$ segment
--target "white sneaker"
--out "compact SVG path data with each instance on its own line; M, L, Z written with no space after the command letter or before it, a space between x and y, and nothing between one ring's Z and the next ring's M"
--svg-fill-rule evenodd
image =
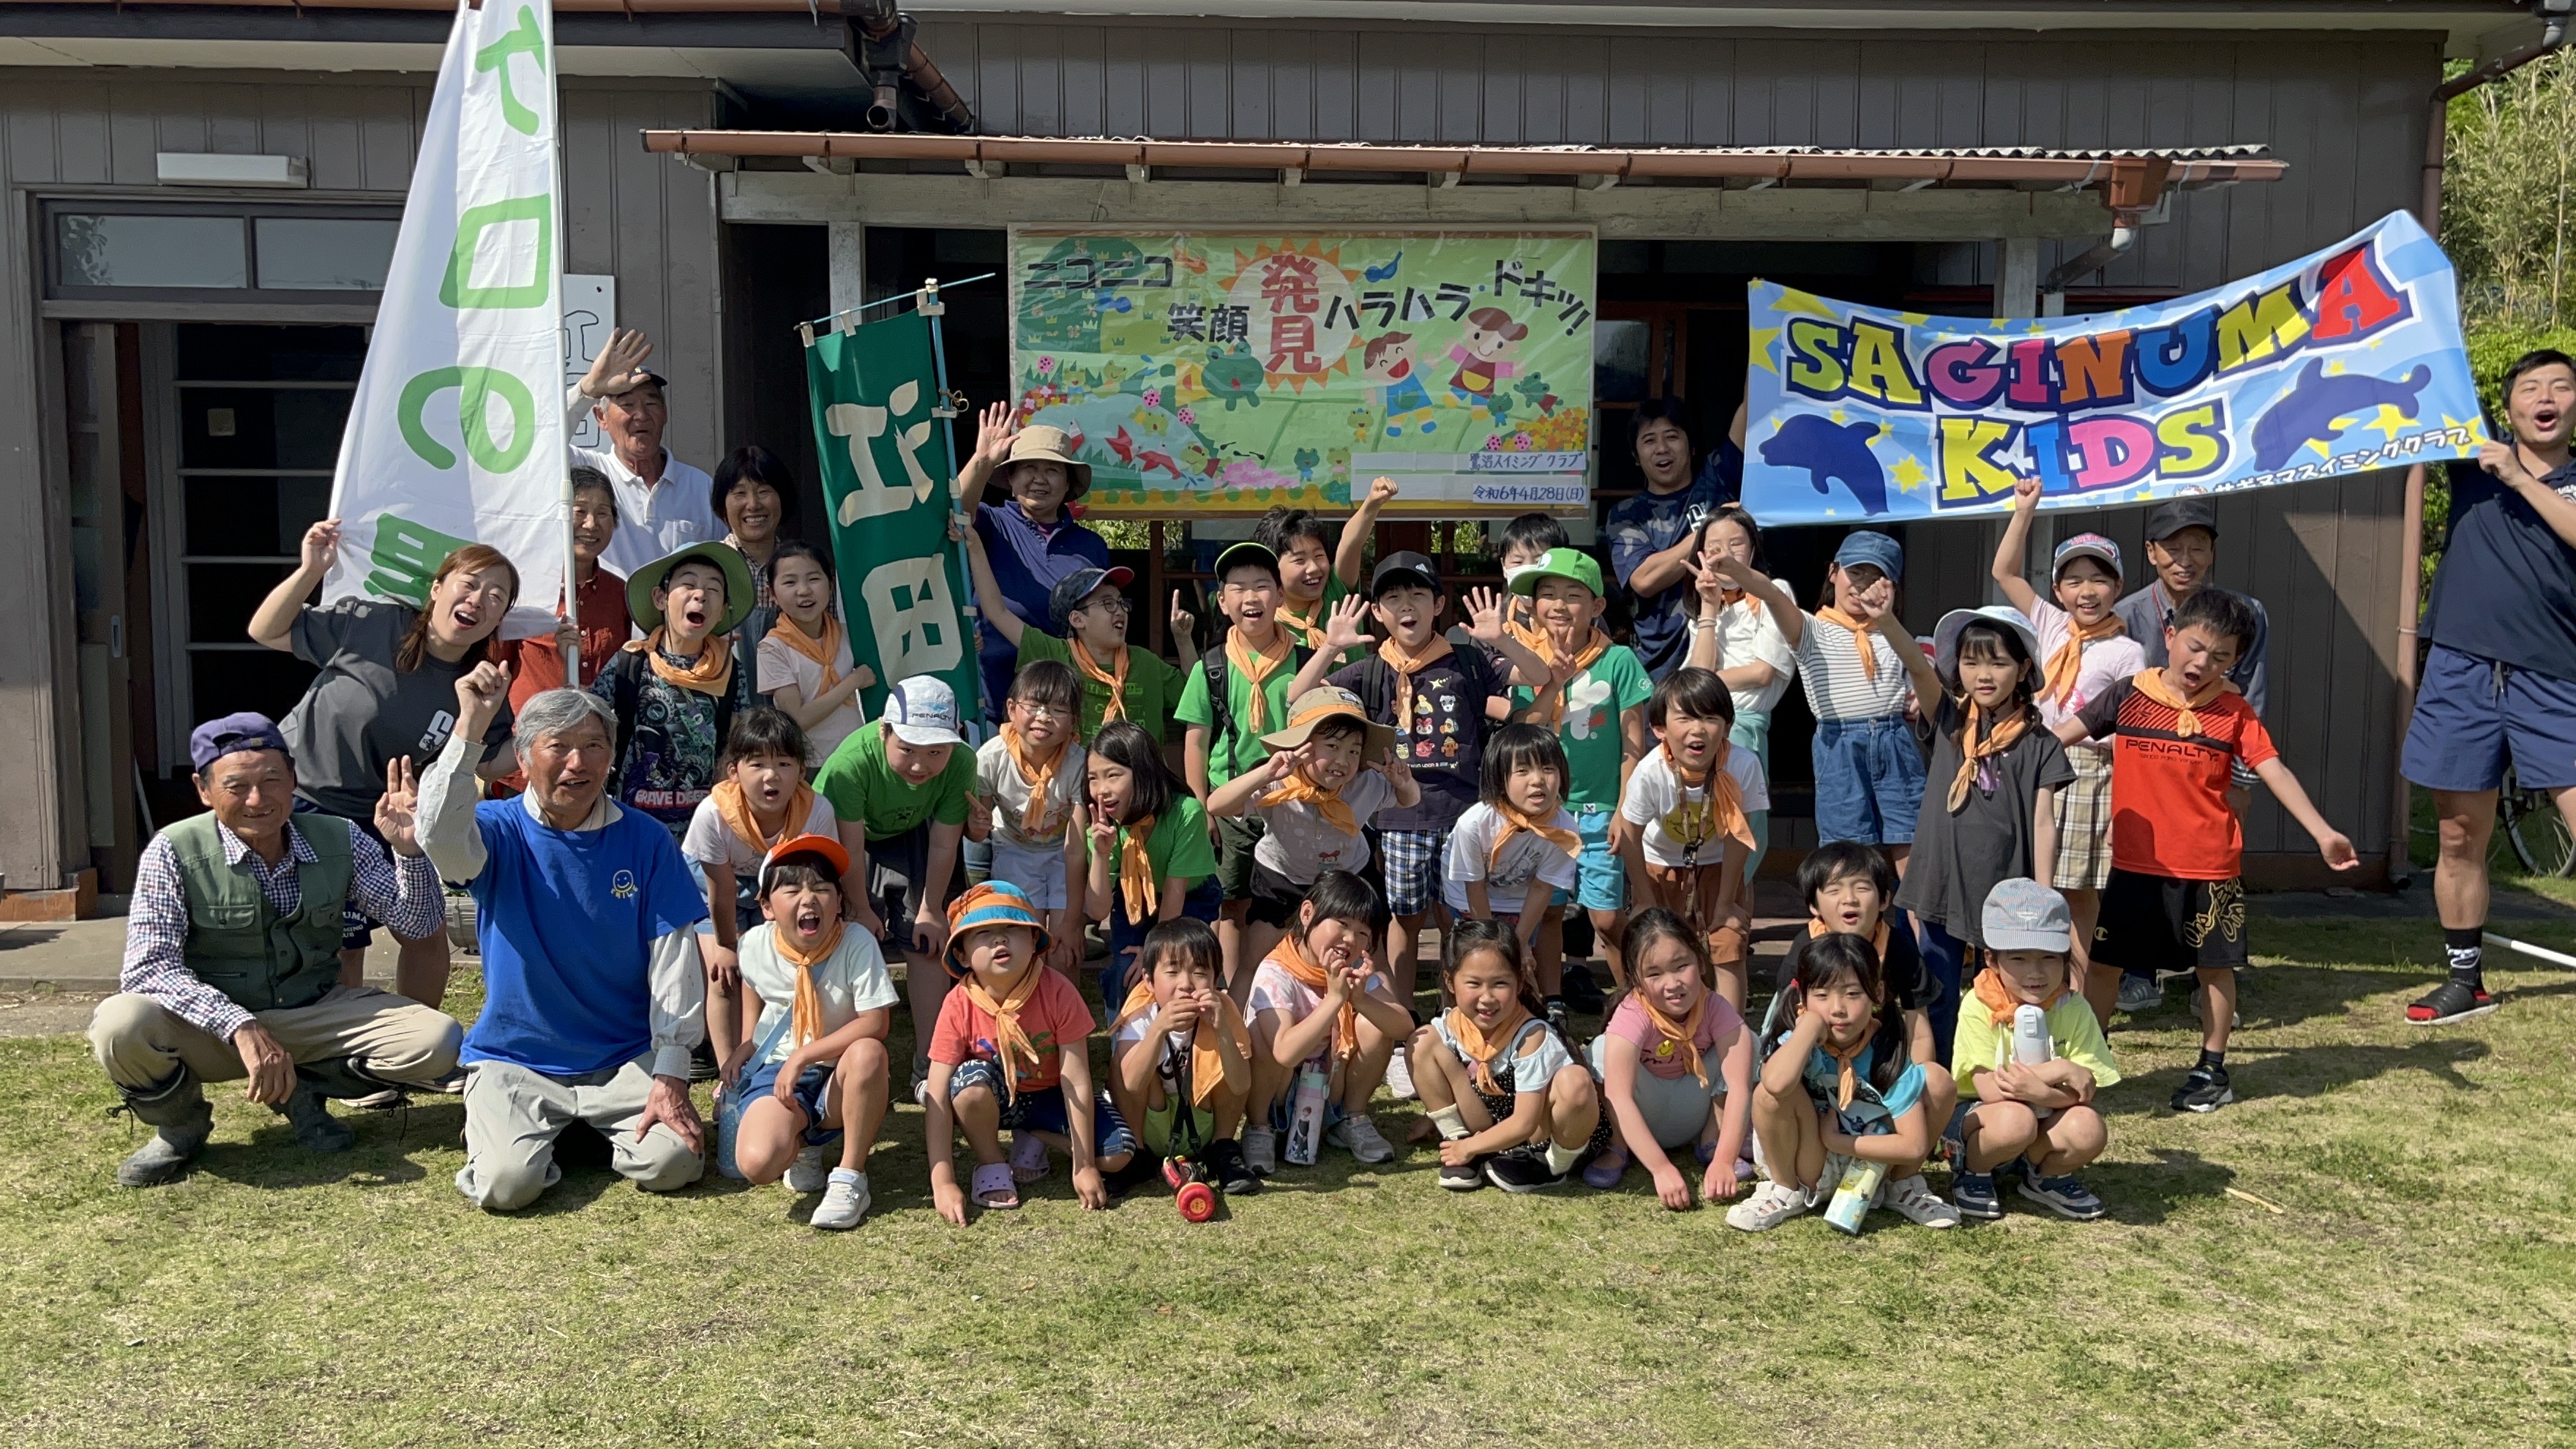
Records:
M1945 1229L1957 1226L1962 1219L1955 1206L1932 1192L1922 1175L1918 1173L1884 1184L1882 1205L1898 1212L1916 1224L1930 1228Z
M1387 1089L1395 1100L1413 1100L1417 1098L1417 1093L1409 1071L1406 1047L1399 1046L1390 1059L1384 1080Z
M800 1151L786 1173L785 1181L790 1190L801 1195L824 1191L828 1184L829 1172L824 1163L822 1149L818 1146L807 1146Z
M1243 1129L1241 1141L1248 1170L1258 1177L1269 1177L1277 1172L1276 1143L1276 1131L1268 1126L1248 1127Z
M2116 1006L2119 1011L2132 1014L2140 1014L2160 1008L2164 1000L2164 991L2161 985L2147 978L2124 975L2121 980Z
M1728 1209L1725 1219L1729 1226L1748 1232L1767 1231L1794 1217L1813 1211L1819 1205L1820 1195L1801 1187L1788 1186L1775 1181L1764 1181L1747 1200Z
M866 1175L846 1169L830 1170L824 1198L809 1220L812 1227L829 1231L847 1230L859 1225L873 1202Z
M1366 1164L1378 1164L1392 1161L1396 1154L1393 1147L1382 1136L1367 1114L1354 1114L1331 1126L1326 1133L1327 1143L1348 1149L1356 1161Z

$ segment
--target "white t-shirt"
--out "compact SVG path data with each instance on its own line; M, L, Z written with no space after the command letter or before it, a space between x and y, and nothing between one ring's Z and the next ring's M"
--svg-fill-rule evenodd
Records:
M1087 768L1086 753L1079 743L1067 740L1063 758L1049 782L1047 818L1056 832L1043 840L1023 835L1017 827L1031 800L1031 788L1023 778L999 733L977 748L978 795L994 803L993 837L1021 851L1063 850L1067 825L1084 817L1083 792Z
M1632 772L1620 809L1621 818L1643 827L1642 840L1646 861L1659 867L1677 868L1686 864L1679 838L1690 833L1691 817L1708 809L1707 789L1685 790L1667 761L1662 748L1650 750ZM1754 751L1738 747L1728 747L1724 766L1740 791L1744 811L1770 809L1766 780ZM1719 863L1723 850L1713 825L1703 829L1711 837L1700 846L1699 866Z
M1167 1101L1177 1094L1179 1064L1190 1050L1190 1033L1165 1033L1155 1059L1156 1072ZM1113 1064L1145 1038L1156 1013L1150 1009L1118 1027L1113 1031L1111 1057Z
M1364 834L1345 834L1324 820L1313 806L1301 801L1265 806L1255 803L1249 812L1265 820L1267 830L1255 848L1255 861L1298 885L1311 884L1326 870L1338 869L1356 872L1365 870L1372 856ZM1394 802L1394 786L1379 772L1364 768L1342 787L1341 797L1360 826L1366 827L1379 810Z
M1788 690L1797 669L1797 651L1788 644L1769 608L1750 595L1720 610L1717 616L1718 669L1730 669L1757 662L1770 664L1775 672L1773 680L1759 691L1731 690L1735 710L1740 714L1748 712L1768 714ZM1773 579L1773 584L1794 600L1794 594L1785 580Z
M2145 669L2144 650L2139 642L2123 634L2087 642L2083 651L2072 698L2062 703L2045 696L2038 701L2042 721L2053 729L2119 682ZM2039 642L2036 662L2043 673L2049 660L2073 633L2072 616L2045 597L2037 597L2029 617ZM2106 759L2114 742L2108 739L2099 742L2089 741L2070 747L2099 751Z
M822 1034L839 1030L862 1012L894 1006L898 1000L877 941L864 931L846 928L833 954L813 967L817 992L823 1009ZM755 1045L791 1015L798 968L777 952L774 927L765 922L742 936L738 960L744 981L764 1004L762 1012L749 1037ZM779 1029L776 1040L762 1061L783 1061L793 1051L792 1031Z
M801 697L809 702L821 691L824 667L782 641L774 632L763 638L756 652L755 690L764 697L793 684ZM819 768L845 738L867 722L857 703L860 694L854 692L819 723L806 730L808 767ZM836 676L846 678L855 668L845 629L833 665Z
M1485 883L1489 908L1498 915L1526 910L1534 890L1538 909L1546 909L1549 889L1573 889L1577 879L1577 860L1540 834L1527 831L1513 833L1499 860L1492 859L1493 843L1511 824L1481 800L1463 813L1451 832L1444 861L1443 897L1453 913L1464 917L1470 910L1466 884L1477 880ZM1576 817L1561 807L1549 825L1571 832L1577 829Z
M766 849L741 838L723 820L712 798L701 801L695 809L681 843L683 856L701 865L730 864L738 878L757 870ZM807 819L787 835L819 834L837 839L837 818L829 802L818 791Z

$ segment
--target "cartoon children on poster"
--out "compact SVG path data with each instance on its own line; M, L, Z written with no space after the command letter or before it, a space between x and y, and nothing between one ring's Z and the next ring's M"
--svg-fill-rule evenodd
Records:
M1451 346L1447 357L1460 365L1449 384L1454 402L1488 412L1499 419L1492 406L1497 383L1518 373L1518 364L1506 359L1530 331L1499 308L1482 307L1467 314L1467 329L1460 342Z

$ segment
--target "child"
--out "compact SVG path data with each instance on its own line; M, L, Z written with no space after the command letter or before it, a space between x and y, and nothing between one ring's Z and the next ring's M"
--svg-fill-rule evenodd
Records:
M1531 512L1512 517L1493 538L1497 561L1507 585L1522 572L1543 562L1553 549L1571 547L1571 539L1562 521L1547 513ZM1507 627L1525 647L1538 651L1541 637L1531 618L1533 603L1530 597L1514 594L1507 597Z
M778 616L757 647L756 659L757 689L805 730L808 743L807 765L818 769L840 742L866 723L857 694L877 681L871 668L855 664L847 634L833 606L836 595L833 566L819 548L796 539L777 543L770 562L770 592Z
M1692 1204L1688 1182L1667 1154L1688 1146L1704 1168L1700 1194L1711 1202L1734 1198L1739 1188L1737 1161L1748 1145L1752 1045L1739 1010L1711 988L1704 939L1682 916L1651 906L1632 918L1623 950L1636 981L1589 1046L1590 1065L1601 1080L1603 1100L1616 1127L1616 1141L1583 1171L1585 1183L1598 1189L1615 1188L1632 1156L1647 1167L1661 1202L1674 1212Z
M1412 1018L1371 962L1372 946L1385 921L1384 904L1364 880L1346 870L1325 871L1299 907L1294 924L1256 969L1246 1010L1255 1041L1253 1089L1244 1144L1251 1171L1266 1177L1276 1170L1276 1118L1292 1105L1291 1092L1302 1069L1311 1068L1326 1076L1328 1126L1323 1141L1349 1150L1356 1161L1367 1164L1390 1162L1395 1154L1368 1114L1368 1103L1380 1083L1395 1046L1413 1031Z
M977 1161L969 1187L974 1204L991 1211L1019 1207L1018 1186L1047 1176L1049 1147L1069 1154L1076 1196L1086 1210L1106 1209L1110 1197L1102 1174L1123 1170L1136 1147L1126 1123L1106 1094L1094 1092L1085 1044L1097 1023L1073 981L1041 963L1049 938L1027 897L1008 883L987 883L964 892L949 909L946 968L959 982L939 1012L929 1051L932 1064L924 1104L934 1206L949 1223L964 1226L968 1196L956 1183L953 1133L962 1126ZM998 1134L1007 1128L1014 1136L1007 1161Z
M1994 579L2034 627L2043 673L2036 700L2043 724L2052 731L2113 684L2146 667L2139 642L2128 637L2114 606L2123 580L2118 545L2096 533L2079 534L2060 542L2051 557L2053 601L2040 595L2023 576L2028 540L2041 488L2035 478L2016 486L2015 507L1991 566ZM2074 977L2103 1027L2108 1025L2121 986L2118 972L2088 970L2090 946L2110 868L2111 750L2089 742L2067 747L2074 780L2054 796L2058 846L2050 883L2065 895L2074 917Z
M1158 745L1139 726L1122 720L1104 726L1087 751L1089 819L1085 915L1109 925L1109 958L1100 979L1104 1001L1126 999L1142 962L1137 953L1153 925L1186 917L1214 924L1221 904L1214 881L1218 866L1204 807L1171 776Z
M1882 983L1876 957L1859 936L1834 933L1811 941L1796 976L1772 999L1758 1048L1765 1060L1751 1096L1751 1118L1761 1159L1770 1179L1751 1198L1727 1211L1727 1224L1745 1231L1764 1231L1825 1204L1854 1158L1886 1164L1889 1177L1920 1182L1919 1167L1933 1144L1924 1098L1924 1073L1905 1048L1906 1029ZM1929 1228L1955 1227L1957 1212L1937 1196L1906 1211L1906 1217ZM1895 1182L1885 1186L1892 1207Z
M1263 766L1236 778L1209 798L1207 811L1220 820L1256 811L1265 825L1256 847L1245 954L1266 955L1322 873L1334 870L1364 872L1373 853L1363 829L1388 805L1409 809L1419 804L1422 791L1402 759L1389 757L1394 731L1369 722L1358 697L1346 690L1324 685L1297 697L1286 728L1261 737L1272 753Z
M1715 670L1731 692L1735 718L1728 735L1731 745L1751 751L1768 779L1771 767L1769 748L1772 714L1795 676L1796 655L1765 605L1727 583L1713 563L1727 558L1767 575L1759 526L1744 508L1731 503L1716 508L1699 531L1691 607L1689 665ZM1769 842L1769 811L1747 809L1756 844L1744 870L1748 885L1756 877ZM1784 580L1770 580L1786 596L1790 592Z
M767 853L789 837L836 835L839 823L831 806L803 781L808 742L790 717L775 709L759 706L734 719L720 762L725 775L695 808L681 844L683 855L697 865L706 884L710 913L700 932L700 951L709 984L706 1005L709 1046L719 1061L738 1044L744 1015L737 998L742 984L736 956L740 935L759 925L765 906L756 887L757 869Z
M1222 986L1220 952L1212 929L1203 921L1183 917L1155 924L1143 946L1144 973L1126 995L1112 1032L1110 1092L1123 1117L1139 1126L1144 1147L1157 1157L1192 1156L1221 1191L1234 1196L1259 1192L1261 1183L1246 1164L1238 1138L1252 1086L1252 1038L1238 1007Z
M1449 932L1442 973L1444 988L1455 1005L1412 1036L1417 1089L1441 1140L1439 1185L1455 1191L1473 1190L1488 1181L1509 1192L1526 1193L1562 1183L1578 1164L1607 1146L1611 1136L1591 1074L1574 1061L1563 1038L1547 1023L1518 937L1494 921L1461 921Z
M2227 673L2256 624L2248 601L2228 591L2205 587L2185 600L2165 632L2166 665L2141 671L2100 694L2055 731L2062 743L2114 735L2113 869L2105 890L2094 956L2111 967L2147 972L2187 965L2196 975L2204 1030L2200 1058L2172 1099L2173 1110L2206 1113L2236 1100L2224 1060L2237 1002L2236 972L2248 964L2241 871L2242 828L2228 797L2232 764L2245 763L2312 838L2328 867L2343 872L2359 865L2351 842L2322 818L2278 753L2256 712L2237 694Z
M751 579L741 554L720 542L705 542L674 551L638 572L627 583L629 611L647 637L629 643L591 683L591 692L607 702L617 723L611 795L619 804L661 822L678 840L717 779L720 748L729 735L733 714L754 704L750 678L737 668L728 636L753 610Z
M1748 563L1728 557L1711 560L1727 584L1761 600L1797 656L1798 671L1817 724L1812 743L1816 828L1821 841L1849 840L1881 846L1902 875L1924 793L1924 761L1904 713L1909 686L1926 702L1938 696L1937 682L1919 647L1892 610L1904 563L1901 547L1886 534L1864 530L1849 534L1838 547L1826 581L1832 604L1811 614L1801 611L1789 595Z
M1570 547L1559 547L1511 578L1512 593L1530 597L1540 640L1536 652L1549 671L1545 679L1523 680L1512 698L1521 718L1556 728L1569 763L1568 808L1575 813L1582 849L1578 862L1578 903L1588 912L1615 983L1626 980L1617 944L1625 901L1625 872L1613 818L1630 772L1645 753L1644 705L1652 691L1641 664L1628 648L1613 643L1597 623L1603 608L1601 576L1593 558ZM1560 975L1551 977L1542 961L1540 980L1551 1023L1562 1033L1569 1025Z
M1333 606L1350 594L1359 581L1361 562L1380 512L1397 494L1397 486L1391 478L1377 477L1344 526L1337 549L1323 521L1309 511L1282 506L1271 509L1257 524L1253 539L1277 555L1283 599L1279 612L1279 623L1308 648L1322 651L1327 621Z
M1940 688L1926 712L1936 733L1912 870L1903 879L1895 903L1921 923L1923 955L1939 989L1928 1004L1937 1062L1948 1059L1969 957L1983 945L1978 933L1982 902L1997 880L2034 875L2044 884L2056 860L2054 794L2075 778L2062 745L2044 727L2032 702L2037 679L2035 634L2019 613L2001 605L1947 613L1935 629L1935 646Z
M1620 816L1628 826L1622 848L1628 869L1649 902L1676 914L1699 932L1716 972L1717 991L1739 1014L1746 996L1751 917L1744 900L1743 870L1755 843L1747 812L1768 809L1767 783L1752 752L1731 745L1733 700L1725 684L1710 670L1686 666L1671 673L1653 690L1646 715L1659 747L1634 769L1623 793Z
M874 937L899 939L907 964L906 983L917 1039L913 1068L915 1095L928 1070L928 1041L921 1025L939 1020L947 974L937 968L947 936L946 905L955 886L961 839L977 777L975 756L962 749L956 699L947 682L926 674L898 681L887 693L880 722L845 739L817 775L813 786L831 805L854 863L851 919Z
M1954 1074L1962 1101L1947 1131L1958 1156L1952 1194L1960 1214L1988 1221L2004 1216L1993 1174L2006 1163L2022 1170L2021 1195L2069 1219L2089 1220L2103 1215L2102 1201L2073 1174L2107 1146L2106 1124L2092 1104L2096 1092L2121 1080L2094 1014L2068 987L2073 918L2064 896L2030 879L1998 881L1985 900L1981 918L1987 961L1960 1010ZM2036 1066L2018 1063L2015 1053L2016 1015L2023 1004L2043 1009L2052 1059Z
M809 1221L815 1229L844 1230L858 1226L872 1203L866 1164L888 1107L890 1066L886 1046L890 1009L898 999L877 943L863 932L845 930L841 884L850 860L828 831L783 840L758 863L757 893L766 922L743 937L740 950L742 982L758 1020L745 1042L729 1047L719 1076L730 1083L748 1066L739 1099L745 1104L736 1141L736 1163L748 1181L763 1185L785 1176L792 1192L825 1194ZM824 1175L821 1152L838 1139L840 1164Z
M1087 745L1107 722L1125 720L1137 723L1159 742L1183 689L1185 674L1199 662L1194 640L1195 618L1183 605L1178 590L1172 593L1170 623L1183 664L1179 668L1148 650L1129 647L1126 636L1131 607L1123 591L1133 580L1132 571L1122 567L1080 567L1056 583L1049 597L1048 615L1057 634L1021 622L996 581L979 531L954 530L966 543L984 622L1014 644L1019 670L1043 659L1063 663L1080 673L1083 685L1078 737Z
M1543 980L1548 954L1562 949L1561 935L1540 932L1540 924L1552 914L1552 894L1577 886L1577 859L1582 847L1575 817L1562 804L1567 759L1555 733L1539 725L1516 723L1499 729L1483 751L1479 802L1462 815L1450 836L1445 859L1444 900L1454 921L1491 920L1507 914L1515 916L1514 932Z
M1081 932L1074 914L1071 883L1082 874L1082 831L1075 829L1087 790L1085 750L1074 738L1080 694L1072 670L1059 662L1040 660L1024 666L1012 681L1003 727L977 750L978 791L990 805L991 879L1016 884L1045 915L1048 932L1057 945L1049 964L1071 976L1079 965L1075 952Z

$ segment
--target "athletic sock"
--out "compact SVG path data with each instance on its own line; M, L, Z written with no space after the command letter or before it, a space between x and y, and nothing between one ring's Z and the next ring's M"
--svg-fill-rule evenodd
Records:
M2463 928L2445 928L2445 947L2451 979L2472 992L2483 992L2482 971L2482 925Z
M1568 1172L1581 1155L1581 1148L1567 1148L1550 1139L1545 1151L1545 1159L1550 1172L1560 1176Z
M1435 1109L1427 1114L1444 1141L1460 1140L1471 1135L1459 1107L1452 1106Z
M2223 1050L2214 1051L2204 1048L2199 1053L2198 1065L2202 1068L2223 1074L2225 1070L2225 1054Z

